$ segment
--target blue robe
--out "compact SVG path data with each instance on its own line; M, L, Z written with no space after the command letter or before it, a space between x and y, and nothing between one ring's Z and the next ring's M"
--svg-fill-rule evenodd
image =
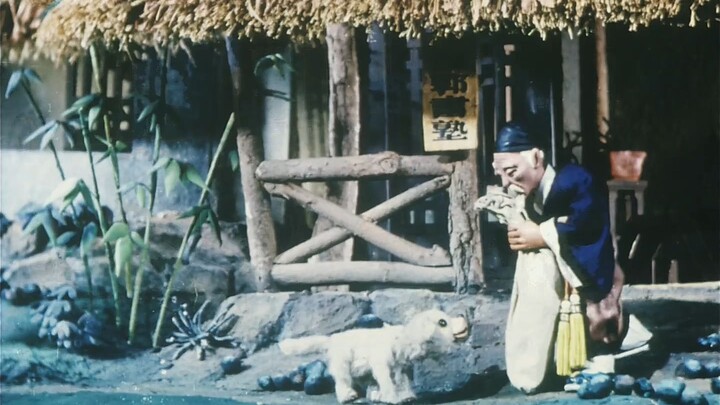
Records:
M528 196L525 208L531 220L539 224L552 218L557 231L561 255L572 271L583 284L577 289L582 297L594 301L599 301L607 295L612 287L615 264L613 247L610 230L607 189L605 184L597 180L585 169L577 165L569 164L558 170L545 201L542 214L538 213L532 206L533 196Z

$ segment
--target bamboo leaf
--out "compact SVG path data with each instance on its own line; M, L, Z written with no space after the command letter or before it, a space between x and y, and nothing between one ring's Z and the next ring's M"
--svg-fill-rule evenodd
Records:
M230 162L232 172L233 171L237 171L239 167L239 156L237 150L231 150L228 155Z
M52 129L57 125L56 121L53 120L48 122L40 127L27 137L25 139L22 144L26 144L38 137L45 134Z
M85 182L82 180L80 180L77 185L78 188L84 200L87 207L94 207L94 201L91 193Z
M90 222L84 227L80 247L80 253L82 258L89 257L92 248L95 240L97 236L97 227L94 222Z
M165 168L165 175L164 180L165 192L168 197L180 181L181 170L180 166L177 161L171 160Z
M79 188L77 187L76 187L64 198L62 208L61 206L60 212L65 212L65 211L73 202L77 196L80 192Z
M73 109L76 111L86 108L86 107L95 103L99 97L99 94L93 93L82 97L75 101L71 106L69 110Z
M32 218L27 224L23 230L23 234L28 235L30 234L40 227L43 223L44 219L48 214L46 210L36 213Z
M74 140L70 132L66 131L64 131L64 136L70 147L74 149L75 145Z
M202 228L202 227L207 221L209 216L208 211L210 211L209 207L205 206L197 215L197 218L192 229L191 230L191 234L201 234Z
M157 106L159 100L155 100L157 101L152 102L145 107L142 111L137 120L138 124L139 123L146 119L150 114L154 113Z
M88 115L88 128L92 129L96 127L97 121L101 114L101 107L99 106L94 106L89 110Z
M5 97L7 100L17 88L20 83L23 76L21 70L17 70L12 73L10 78L9 78L6 90Z
M207 188L203 179L197 170L193 165L189 164L185 164L183 168L183 172L182 176L183 180L186 180L196 185L202 189L206 189Z
M45 149L52 140L54 138L56 131L58 127L59 126L57 122L54 122L54 125L44 134L40 144L40 150Z
M126 265L129 264L132 258L132 242L128 234L127 235L118 239L115 244L115 251L114 255L115 263L115 273L118 278L121 274L123 269L125 269Z
M127 224L123 222L116 222L108 229L103 239L103 242L110 243L115 242L120 239L128 236L130 232L129 228Z
M155 114L154 113L151 117L149 130L150 132L154 132L156 128L157 124L157 115Z
M23 70L23 74L28 80L33 82L37 84L42 84L42 81L40 77L34 69L30 68L26 68L24 69Z
M111 153L111 150L108 150L104 152L98 160L96 160L95 164L99 164L100 163L109 157L110 157Z
M109 149L110 148L112 148L112 144L110 143L102 137L96 135L95 138L97 140L103 144Z
M52 203L61 199L65 199L69 195L76 189L80 180L77 178L68 178L63 181L51 192L50 196L46 199L45 205L53 204Z
M212 209L208 209L209 213L209 222L212 229L219 244L222 245L222 238L221 231L218 218L214 211Z
M42 218L42 223L43 227L45 230L52 245L54 246L56 245L56 241L57 239L51 216L46 214Z
M70 231L63 233L57 237L56 242L56 246L67 246L76 235L77 235L76 232Z
M139 247L143 249L146 247L143 239L139 233L135 231L130 232L130 237L133 243L134 243Z
M145 208L146 206L146 193L144 188L140 187L136 187L135 189L136 197L138 204L141 208Z
M118 141L115 142L115 147L116 151L121 152L128 150L128 145L123 142L118 140Z
M132 189L137 188L138 184L138 182L131 182L122 186L119 190L119 191L121 194L125 194L126 193Z
M159 158L157 162L151 167L150 172L151 173L165 167L171 160L172 159L165 157L161 157L163 158Z
M181 219L195 216L200 210L204 209L204 206L193 206L193 207L180 214L177 219Z

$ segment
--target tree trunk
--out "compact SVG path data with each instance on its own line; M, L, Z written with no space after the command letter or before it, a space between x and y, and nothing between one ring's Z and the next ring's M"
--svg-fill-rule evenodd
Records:
M276 254L276 237L270 209L270 199L261 184L255 177L255 172L264 155L263 142L259 131L255 128L257 124L254 119L256 108L252 63L250 53L239 45L238 41L227 37L226 42L227 57L233 86L233 104L236 117L237 141L242 187L244 196L247 222L247 234L250 258L255 274L256 287L258 291L266 291L273 288L271 277L272 262Z
M361 124L360 111L360 86L359 71L354 28L346 24L330 24L327 28L327 36L330 98L329 103L328 137L329 153L331 157L346 156L355 156L359 154L359 141ZM356 181L328 182L328 199L339 204L347 210L353 213L357 211L358 186ZM347 261L352 260L353 244L353 239L349 238L345 243L316 256L319 261L332 261L336 260ZM318 234L332 227L332 223L323 218L318 218L313 234Z
M484 282L484 277L482 271L482 251L478 215L473 206L478 197L478 186L475 151L471 150L467 159L463 161L456 162L449 190L448 228L450 239L449 244L456 281L455 288L457 293L476 292Z

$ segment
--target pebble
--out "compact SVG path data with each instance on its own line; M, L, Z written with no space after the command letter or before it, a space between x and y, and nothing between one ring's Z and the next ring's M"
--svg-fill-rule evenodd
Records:
M633 389L638 396L646 398L651 398L655 396L655 391L652 383L646 378L638 378L635 382Z
M582 399L598 399L607 397L612 392L614 385L612 380L607 374L598 374L593 376L585 383L581 385L577 392L578 397Z
M687 359L678 365L675 370L675 376L682 377L690 379L701 378L705 377L705 369L703 365L700 361L693 359Z
M655 385L655 391L657 398L670 403L679 403L682 393L686 386L685 382L675 379L666 379L661 381Z
M632 393L633 387L635 383L635 379L629 375L616 375L614 381L614 393L617 395L631 395Z

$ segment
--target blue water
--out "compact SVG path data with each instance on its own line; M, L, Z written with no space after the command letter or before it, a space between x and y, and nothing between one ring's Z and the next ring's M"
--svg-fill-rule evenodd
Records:
M75 392L77 393L51 394L32 394L28 395L14 394L4 394L0 395L0 404L5 405L11 404L16 405L47 404L60 405L94 405L98 404L107 405L185 405L250 405L255 403L240 402L229 399L186 396L147 395L135 394L90 392Z

